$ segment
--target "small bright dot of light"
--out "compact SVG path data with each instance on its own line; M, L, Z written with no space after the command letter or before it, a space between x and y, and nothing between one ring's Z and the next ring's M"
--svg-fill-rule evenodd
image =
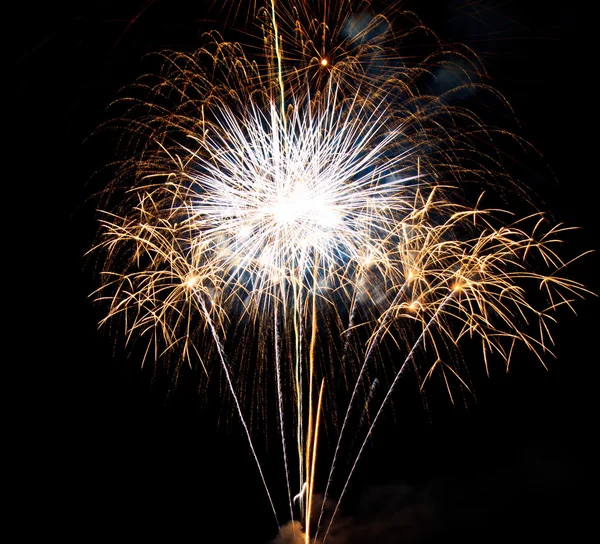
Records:
M199 278L197 275L188 275L185 280L184 285L187 287L191 289L195 287L198 284Z
M249 237L252 233L252 227L249 225L244 225L240 228L238 233L241 238L245 238Z

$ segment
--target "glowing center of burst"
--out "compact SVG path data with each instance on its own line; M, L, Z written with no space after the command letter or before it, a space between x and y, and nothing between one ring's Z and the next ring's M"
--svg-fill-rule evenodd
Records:
M327 203L323 197L311 191L303 184L297 184L289 194L281 196L272 207L267 208L266 213L272 216L276 224L280 226L296 226L309 227L309 225L314 225L321 228L317 229L319 230L332 228L340 222L341 218L339 213L334 207Z

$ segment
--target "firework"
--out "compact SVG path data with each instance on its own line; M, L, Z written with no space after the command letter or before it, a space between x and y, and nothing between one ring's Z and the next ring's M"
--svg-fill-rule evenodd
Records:
M433 38L428 47L408 63L397 47L417 35L432 36L419 25L395 32L388 14L369 16L366 3L354 7L343 2L313 3L290 2L285 10L274 0L255 12L264 41L261 53L252 58L242 46L210 33L206 46L191 54L162 52L158 70L141 78L115 105L122 113L109 126L120 130L125 153L100 209L100 236L93 252L103 258L102 284L94 296L108 305L104 323L121 318L127 339L145 342L145 360L171 362L176 374L181 365L200 366L207 378L222 376L261 470L253 444L258 405L272 407L278 421L291 519L298 502L307 540L328 537L322 514L312 515L319 430L325 426L337 444L329 470L326 499L349 427L356 436L352 466L335 495L342 498L366 442L406 368L414 369L422 389L434 374L441 375L452 398L454 387L470 388L457 349L465 341L478 343L486 368L494 358L509 366L515 344L522 344L543 362L552 345L550 330L557 309L585 295L587 289L563 275L567 263L557 250L566 228L551 223L537 210L519 217L497 206L498 196L525 194L504 163L497 141L508 134L485 123L481 114L450 99L461 90L476 89L502 100L480 81L480 65L464 49L451 52L462 83L441 93L427 91L438 67L450 65ZM376 403L371 393L376 384L386 392Z

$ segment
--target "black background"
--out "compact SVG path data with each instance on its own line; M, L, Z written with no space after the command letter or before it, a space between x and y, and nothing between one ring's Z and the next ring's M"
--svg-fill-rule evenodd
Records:
M100 314L87 297L94 287L93 270L86 268L83 256L93 242L95 226L90 198L97 189L91 174L108 159L84 141L105 117L105 109L119 89L139 75L142 54L166 48L192 49L202 30L212 26L201 3L139 1L50 5L28 4L6 23L12 25L11 52L15 62L4 82L14 96L4 104L8 117L16 121L10 130L4 182L14 196L6 199L6 287L16 312L9 311L5 354L7 367L18 369L19 377L4 384L14 398L8 416L17 455L9 471L17 486L13 495L23 535L83 541L101 538L143 540L266 543L278 530L241 429L219 423L220 407L210 407L198 396L192 371L168 397L166 380L143 369L96 328ZM427 415L420 404L375 439L356 479L355 494L388 483L403 497L387 514L405 519L404 528L381 536L381 542L490 542L553 539L577 542L587 524L586 498L593 472L595 417L594 373L597 362L597 299L592 297L577 306L579 316L564 315L555 331L557 359L548 360L548 372L533 360L515 366L509 375L498 372L479 386L478 403L467 409L441 402L442 411ZM571 243L571 252L597 248L596 150L594 68L584 23L591 15L579 0L551 8L537 2L426 2L405 3L444 38L466 43L481 55L495 86L508 98L522 124L522 134L539 149L558 178L548 182L541 195L560 221L583 228ZM592 255L573 267L572 275L597 291L597 257ZM360 503L355 504L346 514L360 520ZM430 513L420 519L415 504ZM268 463L277 450L265 453Z

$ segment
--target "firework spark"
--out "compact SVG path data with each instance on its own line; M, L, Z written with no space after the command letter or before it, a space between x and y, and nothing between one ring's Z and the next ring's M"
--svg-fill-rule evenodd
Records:
M519 217L497 207L488 207L481 186L496 194L523 191L504 166L495 138L508 134L485 123L474 110L451 104L456 88L441 94L426 93L426 83L444 59L440 49L408 64L392 46L425 31L420 25L396 34L388 15L371 16L365 7L330 1L311 13L312 3L293 1L285 10L273 0L257 12L264 44L263 52L252 59L242 46L209 34L209 44L192 54L163 52L159 72L142 77L114 107L125 108L112 128L124 129L126 158L121 161L100 212L100 238L93 251L104 258L101 286L94 295L109 306L103 324L121 317L127 339L146 341L145 359L202 367L206 377L223 376L256 460L276 518L278 514L253 446L257 399L268 405L275 401L292 521L298 501L306 539L325 541L338 507L324 524L324 507L315 516L313 503L319 431L325 425L337 443L327 479L325 499L333 494L334 469L350 427L357 437L351 468L335 494L341 501L363 449L401 377L409 366L417 373L422 389L434 374L441 375L452 398L454 386L470 387L456 349L465 341L478 342L486 369L493 357L509 366L515 344L522 344L543 362L552 345L550 330L558 309L587 294L585 287L563 275L567 263L557 250L568 228L549 223L540 211ZM498 95L476 80L479 67L473 59L465 69L466 51L453 50L465 86ZM374 400L375 385L386 389L382 400Z

